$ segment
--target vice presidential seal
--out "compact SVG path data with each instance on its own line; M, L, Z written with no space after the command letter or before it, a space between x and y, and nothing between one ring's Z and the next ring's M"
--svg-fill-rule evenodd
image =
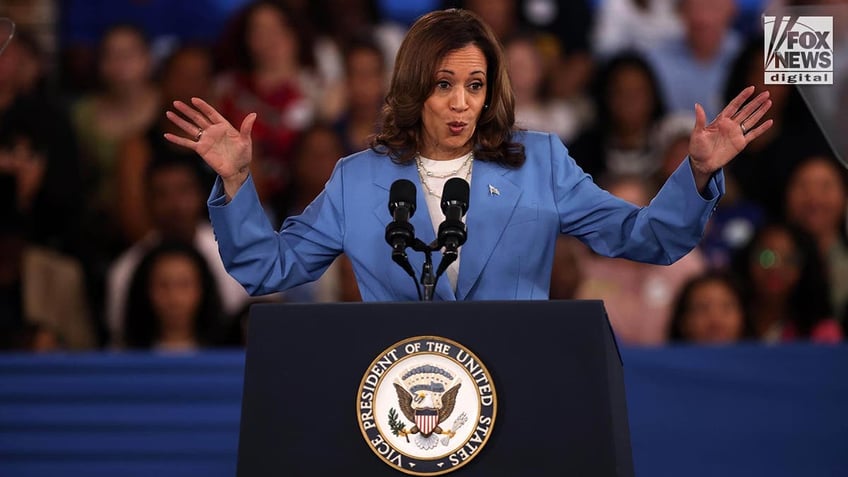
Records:
M469 350L457 342L434 336L419 336L403 340L386 349L371 363L362 380L356 396L356 410L361 431L369 446L384 462L398 470L413 475L440 475L456 470L469 462L478 455L490 436L495 420L497 403L495 389L488 371L481 361Z

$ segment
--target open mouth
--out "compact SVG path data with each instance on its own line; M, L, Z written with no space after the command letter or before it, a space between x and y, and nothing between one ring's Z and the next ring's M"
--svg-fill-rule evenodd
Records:
M464 122L455 121L453 122L448 123L449 128L452 134L459 134L463 132L468 125L468 124Z

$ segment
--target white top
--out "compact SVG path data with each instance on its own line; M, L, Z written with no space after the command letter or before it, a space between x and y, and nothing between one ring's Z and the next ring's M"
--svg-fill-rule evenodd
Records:
M448 160L434 160L419 156L419 178L422 183L429 213L435 234L438 235L439 225L445 220L445 216L441 209L441 197L444 185L451 178L458 177L463 179L470 184L473 161L472 152L456 159ZM451 284L453 290L456 291L457 280L459 269L462 248L460 247L456 260L447 269L445 273ZM464 215L461 221L465 222ZM434 268L439 266L434 263Z

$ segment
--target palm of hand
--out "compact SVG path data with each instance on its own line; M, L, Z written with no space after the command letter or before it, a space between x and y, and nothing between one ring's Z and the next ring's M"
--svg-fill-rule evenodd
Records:
M252 148L252 142L249 136L245 138L241 136L239 132L228 123L216 123L203 130L203 134L197 144L196 151L218 175L224 179L246 171L250 162L250 152Z
M710 173L721 168L744 149L748 142L739 125L733 119L720 116L704 128L696 128L691 135L689 147L690 157L694 166L704 172Z
M708 176L726 165L750 143L767 130L774 123L770 119L762 123L758 124L771 106L768 91L763 92L746 104L746 100L754 93L754 86L745 89L731 101L711 123L707 124L705 111L700 105L696 105L695 112L696 120L694 129L690 137L689 152L691 166L695 171Z

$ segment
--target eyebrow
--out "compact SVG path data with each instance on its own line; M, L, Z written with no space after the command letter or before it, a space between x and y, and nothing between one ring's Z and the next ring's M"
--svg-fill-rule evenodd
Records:
M451 70L446 69L442 69L437 71L437 73L447 73L451 75L455 75L455 72ZM484 76L486 75L485 71L479 70L475 70L470 73L470 75L478 74L482 74Z

